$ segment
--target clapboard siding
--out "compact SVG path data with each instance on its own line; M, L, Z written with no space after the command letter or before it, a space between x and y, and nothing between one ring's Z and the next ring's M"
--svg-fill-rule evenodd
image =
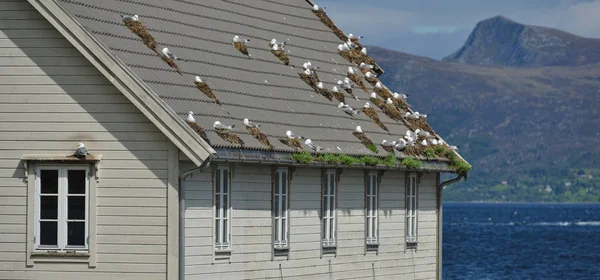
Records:
M0 279L166 279L167 247L167 204L168 151L170 144L167 138L90 63L26 1L0 1L0 148L0 247ZM26 267L27 184L24 180L25 170L20 158L25 154L70 154L79 142L85 143L91 154L102 155L96 192L97 212L97 265L95 269L78 263L34 263L34 267Z
M195 173L184 182L186 200L185 241L185 269L186 279L283 279L372 279L435 279L437 263L437 213L435 207L436 173L424 174L419 185L419 242L417 251L405 250L405 172L385 171L380 184L380 251L378 255L370 252L365 255L364 171L346 169L341 173L338 190L338 241L337 258L321 257L320 237L321 181L321 168L296 168L290 187L290 240L291 248L289 260L272 259L271 196L271 167L267 166L232 164L232 246L231 264L214 260L212 248L213 223L212 196L212 169L202 172ZM182 163L181 170L193 168L189 163Z

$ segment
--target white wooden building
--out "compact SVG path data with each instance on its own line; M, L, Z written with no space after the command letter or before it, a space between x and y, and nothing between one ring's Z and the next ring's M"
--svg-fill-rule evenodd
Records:
M359 124L374 143L400 138L413 128L410 122L394 120L376 108L389 134L364 114L349 116L303 81L298 74L307 60L318 66L318 79L330 89L346 76L346 69L356 65L338 54L339 35L323 23L306 0L197 1L183 0L0 0L0 279L441 279L441 186L458 181L440 182L440 172L457 173L455 168L446 158L417 156L396 150L397 166L319 161L318 155L329 154L381 158L386 154L379 145L375 154L351 134ZM309 155L284 144L287 129L311 139L324 150L310 155L317 159L311 163L298 161L295 155ZM224 134L238 136L244 145L229 142L211 126L216 120L237 126ZM287 42L289 66L275 56L269 44L272 38ZM261 125L260 130L272 146L257 141L241 122L245 117ZM370 99L354 82L356 99L345 93L347 103L357 109ZM120 16L137 14L146 34L136 34ZM249 56L235 48L231 38L235 35L252 39L246 43ZM219 100L218 104L193 83L199 75ZM84 143L90 154L83 159L72 156L78 143ZM409 156L421 162L420 167L411 167L398 163ZM164 46L182 59L172 61L161 55ZM376 91L360 71L356 72L368 91ZM185 123L189 111L193 111L196 124ZM301 148L310 153L310 147L302 144Z

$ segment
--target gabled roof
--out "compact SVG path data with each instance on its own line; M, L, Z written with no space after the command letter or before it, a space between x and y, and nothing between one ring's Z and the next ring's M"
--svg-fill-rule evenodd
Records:
M309 61L320 68L318 72L319 80L330 90L337 81L346 77L348 67L358 67L341 57L336 47L343 41L313 13L311 4L305 0L232 0L210 1L173 0L53 0L41 5L35 3L47 1L29 0L37 7L52 9L45 15L56 18L59 23L68 22L65 17L81 25L84 29L71 31L75 37L90 36L89 40L81 43L84 48L99 42L105 56L100 58L111 62L128 75L151 101L140 95L137 102L151 110L164 110L169 118L178 115L179 121L165 122L166 130L172 130L178 137L184 127L186 136L194 133L183 121L189 111L194 111L197 124L206 131L212 148L241 148L218 137L213 127L214 121L236 126L233 132L243 140L245 149L271 150L250 135L241 122L245 118L262 125L260 129L269 139L275 151L296 152L277 139L284 139L286 129L310 139L324 148L323 152L353 155L386 155L385 151L378 145L382 140L395 141L407 131L407 124L401 121L394 121L373 105L389 133L383 130L364 114L352 117L341 111L336 100L331 101L319 94L300 78L303 63ZM156 42L156 49L152 50L124 24L121 15L139 15L139 20ZM372 87L357 70L367 88L366 92L357 87L353 91L359 101L345 94L346 103L355 108L361 108L368 100ZM268 43L274 38L279 41L286 41L290 64L286 65L272 53ZM352 134L358 124L379 149L379 154L373 153ZM202 78L220 101L220 106L200 91L193 82L196 75ZM168 65L159 55L162 47L168 47L170 51L182 59L175 61L179 71ZM247 43L249 56L242 54L231 42L235 35L252 40ZM201 144L205 152L215 152L195 135L181 140L185 142L193 140ZM400 157L406 156L397 152Z

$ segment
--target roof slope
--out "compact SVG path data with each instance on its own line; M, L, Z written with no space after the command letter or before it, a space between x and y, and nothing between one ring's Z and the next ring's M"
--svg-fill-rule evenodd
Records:
M198 123L207 133L213 148L239 147L223 140L216 134L212 126L214 121L236 125L234 131L245 143L245 149L269 149L251 136L242 123L244 117L262 125L260 130L268 136L275 150L291 152L295 150L277 141L284 138L286 129L305 136L324 148L324 152L358 155L373 154L352 133L358 124L375 144L385 139L391 141L406 133L406 126L389 118L378 109L379 117L390 130L391 136L363 114L352 117L337 109L338 102L329 100L318 94L299 77L304 62L311 61L313 65L320 67L318 74L325 87L331 89L339 79L345 78L348 66L355 66L338 54L337 47L342 41L311 12L311 5L304 0L231 0L215 1L167 0L58 0L62 7L128 66L181 117L185 117L188 111L194 111ZM122 14L139 14L140 20L157 42L157 51L166 47L182 59L177 61L181 76L125 26L121 18ZM289 40L288 49L291 63L287 67L269 50L269 41L274 38L280 41ZM210 86L222 105L217 105L193 84L197 74ZM368 93L354 88L358 101L346 96L346 103L355 108L361 108L368 100ZM252 40L248 44L249 56L244 55L233 46L232 39L235 35ZM363 79L363 83L372 91L371 85ZM379 154L386 154L380 147Z

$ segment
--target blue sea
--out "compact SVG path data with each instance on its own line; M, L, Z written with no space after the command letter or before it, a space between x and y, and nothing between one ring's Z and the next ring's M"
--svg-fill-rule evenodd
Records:
M600 205L572 204L490 204L468 203L444 203L443 216L443 279L600 279Z

